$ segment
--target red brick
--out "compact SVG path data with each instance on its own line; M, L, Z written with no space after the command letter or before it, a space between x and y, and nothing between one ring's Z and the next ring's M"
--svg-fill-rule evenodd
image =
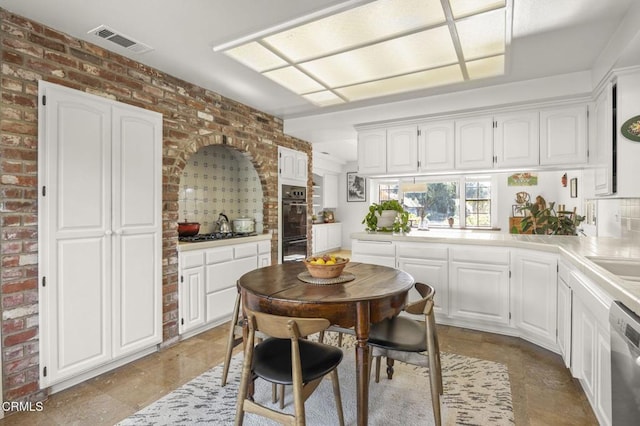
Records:
M39 387L38 382L34 380L34 382L27 383L21 386L15 387L5 390L5 400L9 401L14 400L18 400L19 398L38 391Z
M24 319L20 318L19 319L5 320L2 325L2 331L3 335L14 333L20 331L24 329ZM13 347L8 352L13 352L18 351L21 355L23 352L22 347L18 348ZM9 355L7 358L11 358Z
M5 335L3 341L4 347L10 347L16 344L23 343L37 336L37 329L33 328L15 334Z
M2 286L2 293L6 294L11 293L18 292L22 292L26 290L32 290L37 288L38 281L35 279L27 279L8 283L4 283Z
M12 294L4 295L2 297L2 308L5 309L11 308L22 305L24 302L24 294L22 293L16 293Z

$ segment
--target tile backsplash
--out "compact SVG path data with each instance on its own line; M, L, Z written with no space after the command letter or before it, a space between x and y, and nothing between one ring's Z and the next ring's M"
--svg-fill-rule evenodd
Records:
M190 157L184 169L180 183L179 202L179 221L200 222L200 233L206 233L215 231L215 224L221 212L227 215L230 221L238 217L262 218L263 210L263 193L258 174L250 161L241 152L219 145L211 145L202 148Z
M631 238L636 240L640 240L640 198L620 199L620 212L621 222L622 236L626 238Z

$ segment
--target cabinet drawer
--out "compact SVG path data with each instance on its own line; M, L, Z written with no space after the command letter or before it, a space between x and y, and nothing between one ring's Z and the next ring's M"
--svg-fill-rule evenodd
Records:
M401 243L397 245L397 256L401 258L428 259L441 260L448 260L448 251L446 247L429 245L422 243L415 244L409 243Z
M228 261L233 259L233 247L223 247L212 249L206 251L206 264L218 263Z
M201 266L203 266L203 253L199 251L197 252L181 254L180 259L180 269L186 269Z
M263 254L270 253L271 251L271 242L270 240L266 240L264 241L260 241L258 244L258 252L259 254Z
M233 288L229 288L215 293L207 294L206 299L206 321L211 322L230 318L232 315L236 296L237 298L237 291L235 287Z
M234 246L234 258L236 259L254 256L257 256L257 250L258 248L256 243L250 243Z
M451 261L463 262L480 263L495 264L508 265L510 256L508 249L491 248L483 247L470 247L466 248L452 248L451 253Z
M393 242L389 241L370 241L354 240L353 243L352 251L359 254L376 255L387 256L391 256L395 257L395 246Z

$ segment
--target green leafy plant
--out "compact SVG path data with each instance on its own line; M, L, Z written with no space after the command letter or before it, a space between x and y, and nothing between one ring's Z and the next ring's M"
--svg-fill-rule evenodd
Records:
M551 235L577 235L577 227L586 218L569 211L555 211L555 202L550 202L548 207L542 207L538 204L530 203L523 205L520 209L525 212L525 216L521 222L521 231L524 233L531 229L534 234Z
M369 211L361 223L366 224L366 230L374 232L376 231L391 232L409 232L410 228L409 224L409 212L405 211L401 204L396 200L387 200L380 203L374 203L369 206ZM386 227L378 228L378 220L383 211L388 210L396 211L397 215L392 226L389 228Z

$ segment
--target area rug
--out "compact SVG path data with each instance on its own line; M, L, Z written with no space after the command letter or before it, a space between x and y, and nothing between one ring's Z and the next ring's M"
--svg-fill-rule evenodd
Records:
M513 425L514 421L510 387L507 368L503 364L447 353L441 353L444 393L442 400L443 425ZM232 357L227 386L220 387L222 364L215 367L119 423L123 426L134 425L230 425L234 423L236 408L236 396L241 374L242 354ZM386 378L383 361L380 383L371 380L369 402L369 425L434 425L427 369L396 362L392 381ZM326 378L305 404L307 426L322 426L338 424L330 378ZM356 403L355 356L351 347L345 350L345 355L338 370L346 425L356 425ZM258 379L255 394L256 401L277 409L271 402L271 385ZM251 414L246 414L244 425L271 425L277 423ZM286 406L284 411L293 412L292 396L289 389L285 396Z

